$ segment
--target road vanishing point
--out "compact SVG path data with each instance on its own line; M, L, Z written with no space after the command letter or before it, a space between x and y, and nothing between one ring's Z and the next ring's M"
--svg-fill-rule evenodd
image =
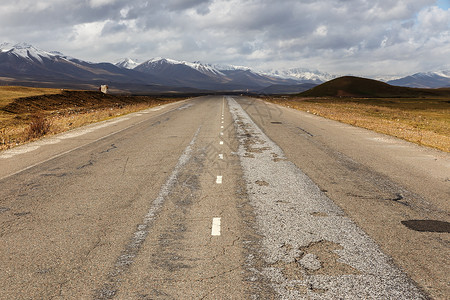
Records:
M415 145L398 139L252 98L233 96L205 96L173 103L87 126L0 153L0 299L431 299L449 299L449 244L450 154Z

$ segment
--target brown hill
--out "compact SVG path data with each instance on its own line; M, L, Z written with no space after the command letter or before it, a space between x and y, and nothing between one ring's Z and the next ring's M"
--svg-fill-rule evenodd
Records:
M444 96L450 96L450 89L424 89L393 86L383 82L375 80L350 76L344 76L324 83L298 95L305 97L377 97L381 98L392 97L396 98L411 97Z

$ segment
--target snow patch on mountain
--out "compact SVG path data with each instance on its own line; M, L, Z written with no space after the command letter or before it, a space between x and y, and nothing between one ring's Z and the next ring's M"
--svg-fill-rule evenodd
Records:
M292 69L278 70L267 70L262 72L262 74L270 76L288 79L292 79L300 81L307 81L316 83L320 83L328 81L338 77L338 76L327 73L322 72L315 70L313 71L308 69L302 68L290 68Z
M153 58L147 61L140 65L165 64L180 65L184 65L200 72L207 75L214 75L223 76L224 74L213 66L209 64L204 64L200 62L194 62L180 61L166 58L158 57L157 58Z
M248 67L242 66L231 65L223 64L216 64L212 66L214 67L214 68L221 71L230 71L241 70L246 71L250 71L252 70Z
M210 73L209 74L221 75L220 76L224 75L221 71L215 68L212 65L208 64L204 64L198 61L192 63L183 61L182 63L188 66L197 70L202 73L206 74Z
M444 70L432 72L430 72L425 73L423 74L431 77L432 76L437 76L446 78L450 78L450 69L448 70Z
M14 48L13 44L5 42L0 44L0 52L5 52L9 51Z
M379 75L381 76L377 76L370 78L372 79L384 82L386 82L399 79L403 77L402 76L396 75Z

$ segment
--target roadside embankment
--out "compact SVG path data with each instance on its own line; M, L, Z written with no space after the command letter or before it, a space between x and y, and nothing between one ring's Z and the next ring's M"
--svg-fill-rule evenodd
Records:
M26 87L26 91L18 92L23 88L2 87L0 101L0 150L8 149L40 138L47 135L51 135L67 131L74 128L108 119L182 99L178 98L159 97L103 94L95 91L79 91L30 89Z
M307 97L263 97L267 101L307 112L327 118L400 138L417 144L436 148L443 151L450 152L450 99L445 97L407 98L368 98L334 97L311 98Z

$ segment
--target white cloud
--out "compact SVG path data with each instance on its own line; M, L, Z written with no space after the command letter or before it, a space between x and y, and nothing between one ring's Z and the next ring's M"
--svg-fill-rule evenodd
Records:
M101 21L99 22L85 23L73 26L73 37L78 45L79 42L80 43L90 43L98 39L104 27L107 22L105 21Z
M327 35L328 31L327 27L323 25L319 26L315 31L315 34L319 36L324 37Z
M442 32L440 31L449 32L450 30L450 9L446 10L433 6L434 7L429 7L419 12L417 19L420 27L427 31Z

